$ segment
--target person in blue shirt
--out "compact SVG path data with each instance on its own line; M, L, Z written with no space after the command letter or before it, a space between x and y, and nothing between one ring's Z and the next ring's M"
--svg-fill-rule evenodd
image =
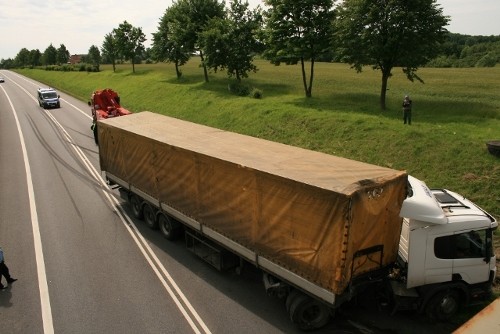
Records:
M7 284L10 284L18 280L16 279L11 277L9 271L9 270L5 263L4 258L4 254L2 249L0 246L0 290L3 290L7 288L7 286L4 286L1 281L2 277L2 276L6 278Z

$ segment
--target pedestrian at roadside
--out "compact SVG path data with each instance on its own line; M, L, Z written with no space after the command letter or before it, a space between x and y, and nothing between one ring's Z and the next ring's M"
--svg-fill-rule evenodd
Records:
M404 98L402 106L403 106L403 114L404 124L408 124L411 125L412 101L408 95L407 94Z
M0 290L2 290L6 289L8 285L16 281L18 280L16 279L11 277L9 271L9 270L5 263L4 254L2 249L0 246ZM6 281L7 281L7 285L4 286L1 281L2 280L2 276L5 277Z

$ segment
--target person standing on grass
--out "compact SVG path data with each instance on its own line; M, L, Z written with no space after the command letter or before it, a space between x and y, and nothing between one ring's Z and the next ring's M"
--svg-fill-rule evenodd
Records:
M13 278L10 275L9 270L4 261L4 254L2 249L0 246L0 290L3 290L7 288L7 285L5 287L1 282L2 276L6 278L7 284L11 284L12 283L18 280Z
M411 119L412 105L412 101L408 95L407 94L404 98L402 105L403 109L403 114L404 124L408 124L411 125Z

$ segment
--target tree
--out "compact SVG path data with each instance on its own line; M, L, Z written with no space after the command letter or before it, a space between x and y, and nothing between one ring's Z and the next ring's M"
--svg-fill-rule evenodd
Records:
M89 48L88 52L88 56L87 54L86 61L91 64L92 64L96 71L100 71L99 70L101 59L101 55L98 47L94 45L93 45Z
M42 61L43 65L55 65L57 62L57 51L55 47L51 43L46 49L43 54Z
M336 35L334 39L338 47L338 51L344 61L348 63L360 73L363 66L369 66L382 72L382 80L380 102L381 109L386 110L386 95L388 80L392 74L392 69L397 66L401 66L409 81L417 80L423 82L416 72L420 66L424 65L439 54L440 49L439 44L443 42L447 32L445 28L449 20L443 13L434 0L344 0L338 8L338 15L335 24Z
M12 58L4 59L2 58L0 61L0 68L5 69L7 69L15 67L15 62Z
M106 34L101 48L102 54L102 56L106 58L107 59L107 63L111 63L113 68L113 72L115 72L116 68L116 60L117 60L119 56L119 52L117 44L115 37L114 32L113 32Z
M205 55L205 63L207 67L215 70L219 69L226 69L228 76L235 76L239 83L243 77L247 77L250 71L256 72L257 68L253 63L254 56L260 45L256 37L259 30L261 29L262 17L260 7L252 11L248 9L249 5L247 1L243 2L240 0L231 0L227 18L215 18L210 21L205 31L200 34L200 45Z
M40 51L38 49L34 49L30 51L30 65L34 67L36 66L40 66L41 64L42 59L42 55Z
M143 44L146 40L145 35L140 27L135 27L126 21L125 21L119 25L119 27L114 29L113 31L116 41L116 45L120 55L126 60L130 60L133 68L133 72L135 73L135 65L136 57L141 55L142 51L145 49Z
M300 60L303 83L306 97L312 97L312 87L314 75L314 64L318 57L327 51L330 46L330 37L332 33L332 22L334 15L332 7L335 0L264 0L269 9L265 13L267 22L266 27L266 44L267 48L264 54L272 63L278 65L283 62L288 65L297 64ZM307 82L306 61L310 61L309 76L309 82Z
M190 58L191 54L193 51L193 46L188 43L185 34L186 31L182 24L182 20L179 20L180 16L178 3L175 3L167 9L161 19L157 32L153 34L153 43L151 52L154 60L159 61L166 61L174 64L177 78L180 78L182 74L179 67L184 65Z
M15 62L17 66L23 67L29 65L30 63L30 52L28 49L24 48L22 48L18 53L15 58Z
M61 44L57 51L56 59L58 64L67 64L69 60L70 56L70 54L68 50L66 48L64 44Z
M201 61L204 72L205 82L209 82L207 68L205 64L203 50L199 46L199 40L201 33L205 30L208 23L211 19L218 18L224 18L224 2L219 3L218 0L180 0L175 4L179 7L176 13L178 24L185 30L182 34L182 45L188 50L192 52L199 51Z

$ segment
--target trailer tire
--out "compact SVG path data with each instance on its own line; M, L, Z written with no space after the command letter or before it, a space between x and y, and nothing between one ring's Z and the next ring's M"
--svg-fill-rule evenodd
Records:
M301 293L296 290L291 290L289 294L287 295L285 303L286 311L288 314L290 311L290 307L295 298L297 298L298 294L299 296L300 294Z
M143 219L144 217L144 215L142 205L142 201L139 197L135 195L131 195L130 198L130 203L132 210L133 216L138 219Z
M175 240L180 236L181 228L180 224L176 221L168 216L164 214L160 214L158 218L158 222L159 228L163 236L168 240Z
M158 222L154 208L149 204L145 204L143 208L143 210L144 220L147 226L152 229L158 229Z
M306 331L319 329L327 324L331 316L331 312L329 307L322 303L304 294L294 290L288 295L286 303L287 310L292 321L296 325L302 330Z
M444 321L448 320L456 314L459 308L460 304L460 294L455 290L451 289L449 290L441 291L437 293L427 302L426 309L426 313L429 318L435 320Z

